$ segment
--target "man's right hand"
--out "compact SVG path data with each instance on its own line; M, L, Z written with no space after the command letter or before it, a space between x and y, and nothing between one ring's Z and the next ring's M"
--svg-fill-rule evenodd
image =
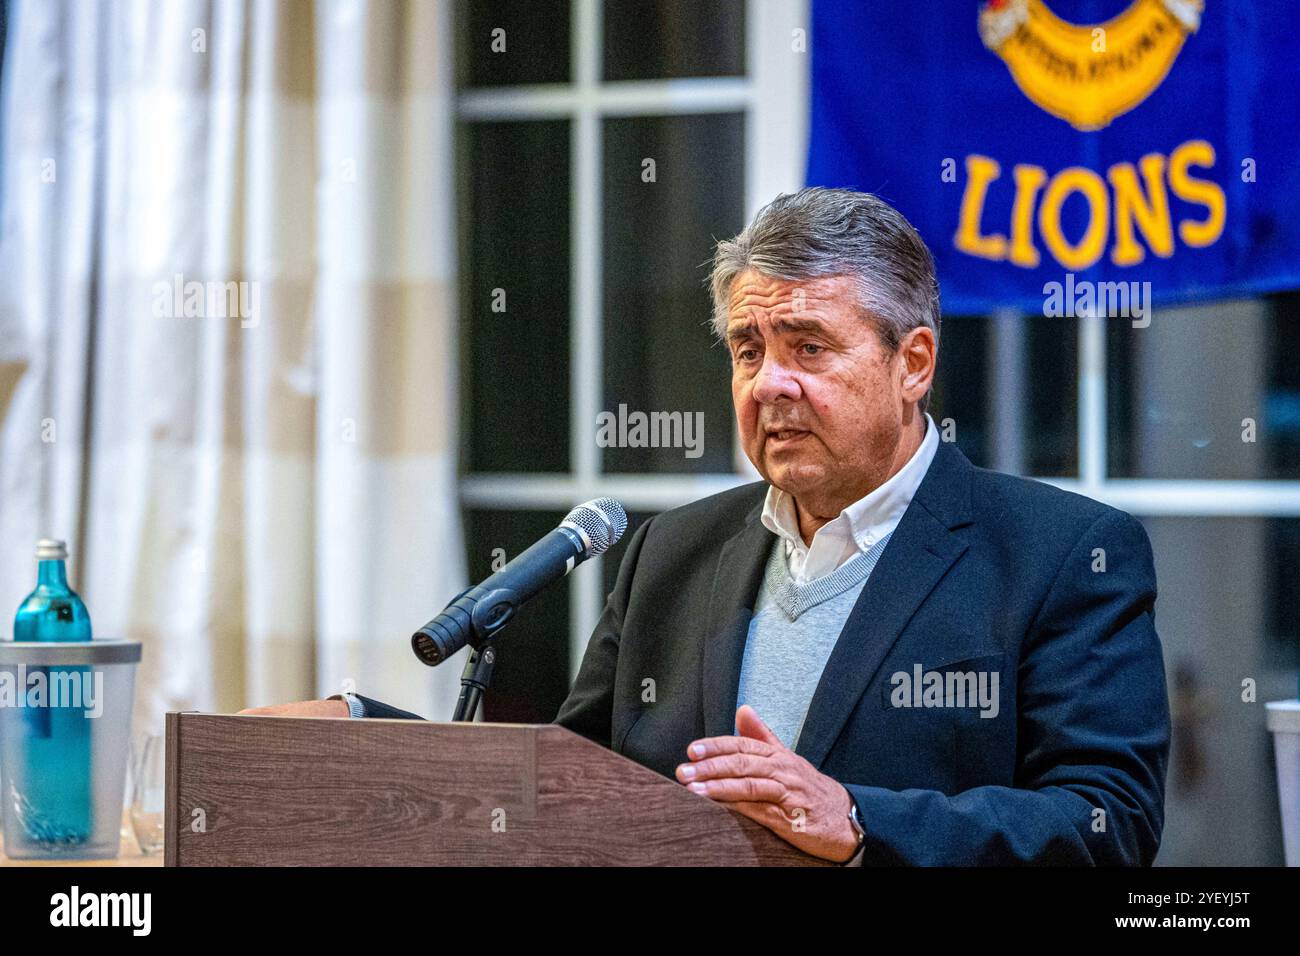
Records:
M310 717L323 718L350 718L348 704L343 700L309 700L241 710L237 715Z

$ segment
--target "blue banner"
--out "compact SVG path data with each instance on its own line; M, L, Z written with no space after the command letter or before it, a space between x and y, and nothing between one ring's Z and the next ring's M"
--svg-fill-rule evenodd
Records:
M1004 306L1039 312L1051 287L1148 282L1149 303L1163 305L1300 288L1300 16L1291 0L1091 0L953 0L931 3L813 0L812 121L807 183L873 191L902 210L935 253L945 313L982 313Z

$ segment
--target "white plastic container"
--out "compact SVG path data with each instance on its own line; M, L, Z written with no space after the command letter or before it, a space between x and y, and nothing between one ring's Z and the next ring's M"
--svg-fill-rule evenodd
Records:
M1288 867L1300 866L1300 700L1290 700L1266 703L1267 727L1273 735L1285 852L1285 862Z
M2 817L5 854L15 860L60 859L111 859L119 854L126 766L128 761L135 671L142 654L139 642L99 640L87 642L0 642L0 813Z

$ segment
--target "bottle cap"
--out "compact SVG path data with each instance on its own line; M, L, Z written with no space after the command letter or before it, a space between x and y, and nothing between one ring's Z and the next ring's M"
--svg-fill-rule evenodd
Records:
M36 559L41 560L66 560L68 556L66 542L58 539L39 539L36 548Z

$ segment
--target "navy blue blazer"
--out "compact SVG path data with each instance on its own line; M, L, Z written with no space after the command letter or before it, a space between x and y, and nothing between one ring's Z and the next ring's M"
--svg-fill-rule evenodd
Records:
M974 467L954 445L943 443L842 629L810 704L796 751L851 792L866 830L867 864L1151 864L1160 843L1170 723L1162 653L1153 620L1156 586L1150 543L1140 523L1122 511L1048 485ZM767 485L760 481L655 516L634 533L575 682L555 721L671 778L694 738L732 733L742 658L761 578L775 538L759 521ZM903 689L902 673L956 688L964 676L998 674L998 708L967 706L900 706L925 699Z

